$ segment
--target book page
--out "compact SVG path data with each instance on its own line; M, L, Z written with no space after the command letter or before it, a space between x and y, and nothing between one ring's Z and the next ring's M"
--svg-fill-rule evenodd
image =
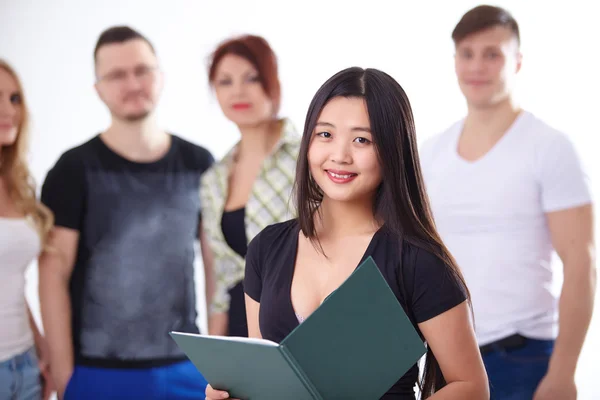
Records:
M208 339L222 340L227 341L242 342L267 346L276 347L280 345L275 342L268 340L260 338L235 337L233 336L225 336L209 335L180 332L173 331L172 333L174 334L187 336L200 337Z

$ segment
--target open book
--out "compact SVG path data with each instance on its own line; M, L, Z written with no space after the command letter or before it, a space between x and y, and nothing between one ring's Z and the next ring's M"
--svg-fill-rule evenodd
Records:
M280 344L261 339L213 336L171 332L171 336L213 387L228 391L232 397L247 400L268 400L272 399L301 400L358 399L362 400L379 399L425 354L425 346L373 260L370 256L353 273L348 279L325 300L320 307L286 337Z

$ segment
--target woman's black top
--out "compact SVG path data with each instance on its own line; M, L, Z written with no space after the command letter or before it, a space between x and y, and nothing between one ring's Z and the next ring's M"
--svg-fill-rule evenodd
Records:
M231 249L242 257L246 256L248 245L245 229L245 207L230 211L225 211L222 216L221 227L225 240ZM243 279L227 291L230 297L230 306L228 312L228 336L237 336L248 337L248 332L246 318L245 304L243 284Z
M458 305L466 300L466 291L464 287L439 257L424 249L399 238L382 227L374 235L358 265L371 255L388 284L411 320L418 333L423 338L417 324L428 320ZM285 222L268 226L250 242L246 256L246 265L244 283L244 290L251 298L260 303L259 327L263 338L280 343L299 323L291 302L290 293L300 230L297 220L290 220ZM392 386L382 399L415 399L414 388L418 378L418 366L416 364Z

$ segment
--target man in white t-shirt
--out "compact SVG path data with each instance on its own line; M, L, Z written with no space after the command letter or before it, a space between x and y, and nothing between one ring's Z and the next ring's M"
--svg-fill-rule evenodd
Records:
M512 95L513 84L521 65L519 27L507 10L489 6L479 6L466 13L451 34L456 46L455 64L458 81L468 105L468 114L444 132L426 141L421 149L421 162L436 224L443 239L463 271L472 296L477 334L490 381L493 399L576 399L574 376L577 362L588 328L592 313L595 285L592 200L586 177L576 152L568 137L516 105ZM550 262L555 251L563 263L564 281L562 288Z

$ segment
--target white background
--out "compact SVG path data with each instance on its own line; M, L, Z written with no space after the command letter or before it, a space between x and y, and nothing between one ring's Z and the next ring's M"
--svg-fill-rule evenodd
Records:
M233 34L250 33L263 35L278 54L283 93L282 115L289 116L301 131L308 105L317 88L332 74L348 66L377 67L394 76L406 90L414 107L419 141L443 129L464 114L465 106L456 84L453 68L453 46L449 35L462 14L480 3L465 0L407 1L402 0L336 1L319 0L284 1L116 0L91 1L73 0L0 0L0 56L13 64L23 79L33 118L33 139L31 145L31 164L36 180L41 183L47 172L63 151L88 139L108 126L109 115L93 90L93 48L100 32L111 25L127 24L141 31L155 44L166 76L166 86L159 109L160 120L164 127L208 148L219 158L239 139L235 127L225 120L207 84L206 60L218 42ZM594 189L598 193L600 163L595 156L600 87L598 49L600 34L592 8L598 6L591 0L573 0L566 2L509 0L493 3L508 8L520 23L524 61L520 75L518 95L523 106L570 135L578 147L591 175ZM598 367L593 355L600 350L600 317L595 317L589 333L577 376L581 399L600 399L600 390L594 381ZM35 314L39 315L36 266L31 265L27 294ZM201 327L205 326L201 291L198 295ZM198 287L203 291L203 278L198 273Z

